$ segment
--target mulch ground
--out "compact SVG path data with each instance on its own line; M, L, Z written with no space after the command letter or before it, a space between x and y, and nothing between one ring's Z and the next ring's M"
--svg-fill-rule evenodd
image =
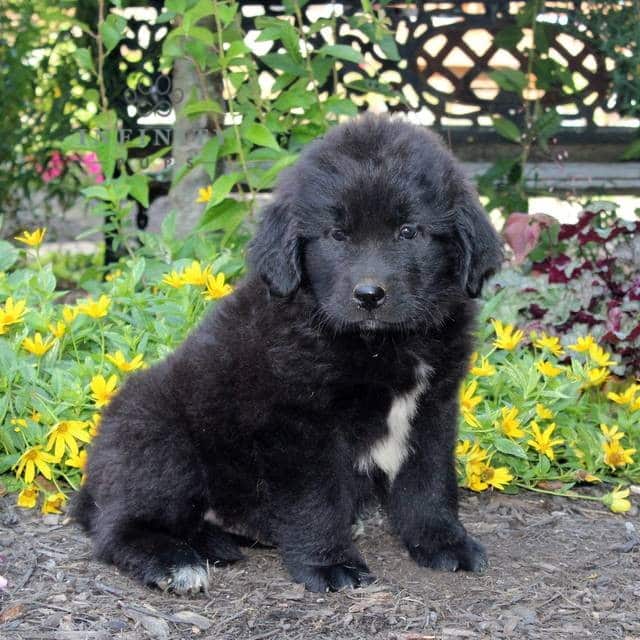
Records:
M636 516L618 517L596 506L537 496L473 495L462 494L462 521L488 548L492 566L485 575L445 574L417 568L392 535L380 514L368 519L358 543L378 581L366 589L320 594L307 593L289 581L274 550L249 549L247 559L229 568L212 568L209 593L194 597L177 597L145 589L110 567L92 561L89 543L77 526L57 516L42 516L14 508L12 497L0 498L0 572L9 582L8 588L0 593L0 637L4 640L182 639L201 638L220 640L274 640L360 639L415 640L474 638L640 640L640 526Z

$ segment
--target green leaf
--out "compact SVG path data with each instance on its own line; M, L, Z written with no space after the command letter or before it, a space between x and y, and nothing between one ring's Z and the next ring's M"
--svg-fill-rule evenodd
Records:
M521 92L527 85L527 80L526 76L522 71L514 69L493 70L489 75L500 87L506 91L517 92Z
M13 454L0 456L0 474L8 472L17 462L21 455L21 453L17 453Z
M331 96L326 100L325 105L327 111L339 115L356 116L358 112L357 106L349 99L342 99L336 96Z
M149 207L149 187L148 176L141 174L134 174L127 178L129 185L129 192L133 198L134 198L144 207Z
M380 47L387 58L391 60L396 61L400 60L400 56L395 39L392 34L386 34L378 39L377 43Z
M37 278L38 288L43 292L50 294L55 290L56 284L56 279L51 269L53 265L49 264L46 268L39 272Z
M238 10L240 2L234 2L228 5L222 4L217 4L217 12L221 22L223 26L227 26L234 18Z
M306 76L306 69L303 65L292 60L289 55L281 53L272 53L262 56L262 61L270 67L276 70L279 70L297 76Z
M258 123L251 123L242 133L242 137L259 146L262 146L278 150L280 149L276 139L266 126Z
M205 212L222 202L229 194L234 186L241 179L242 174L235 172L220 176L212 185L212 197L206 208Z
M19 256L19 250L10 243L0 239L0 271L6 271L15 264Z
M223 110L219 103L213 100L202 100L195 102L191 102L185 106L182 113L186 117L197 116L207 113L213 113L222 114Z
M93 185L83 188L81 191L86 198L95 198L106 201L111 201L111 194L107 187L103 185L99 184L100 185Z
M278 97L273 104L273 108L286 113L293 108L307 108L316 101L316 96L306 88L306 81L301 81L305 86L297 86L298 82L292 88L282 92Z
M494 444L496 449L502 453L527 460L527 455L522 446L515 442L506 438L500 437L495 437Z
M73 56L77 63L80 68L91 72L95 72L93 61L90 50L87 48L78 48L73 52Z
M207 231L223 231L226 238L235 230L245 217L247 212L247 203L238 201L233 199L227 199L222 202L207 208L198 224L198 231L201 233Z
M319 49L318 54L352 62L356 64L362 62L362 55L360 51L348 45L325 45Z
M275 180L281 171L288 166L292 165L298 158L297 154L287 154L278 160L268 169L263 173L258 182L257 187L259 189L264 189L269 188L274 184Z
M134 285L138 283L142 277L146 266L146 262L143 257L139 257L134 260L131 269L131 276L132 284Z
M549 47L549 39L547 33L546 27L544 23L536 22L534 32L534 43L536 54L547 54Z
M183 23L186 33L188 34L191 27L204 17L214 15L214 3L209 0L199 0L193 7L184 12Z
M112 13L108 15L106 19L101 26L100 32L102 36L104 46L108 55L118 44L122 38L127 26L127 20L121 16Z
M510 50L514 49L523 37L523 32L521 28L516 25L511 25L499 31L495 36L494 41L496 47Z
M188 33L189 37L207 46L213 46L215 42L214 35L210 30L204 27L197 26L193 26Z
M503 137L514 142L520 142L521 136L520 130L518 128L512 121L502 117L494 117L492 119L495 130Z

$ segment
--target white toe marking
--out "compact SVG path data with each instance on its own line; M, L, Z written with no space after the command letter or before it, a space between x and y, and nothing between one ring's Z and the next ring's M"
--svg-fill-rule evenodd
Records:
M204 515L204 520L209 523L214 525L221 526L223 525L223 521L213 509L209 508Z
M408 441L413 419L416 413L419 399L426 389L432 369L424 363L420 363L415 371L416 379L416 386L408 392L395 398L392 403L387 419L388 433L374 444L368 452L360 457L357 463L357 467L361 472L369 473L374 465L386 473L390 481L393 481L403 463L410 452Z
M207 592L209 580L207 569L203 566L199 565L187 565L174 568L171 571L171 580L168 586L177 593L198 592L202 590Z

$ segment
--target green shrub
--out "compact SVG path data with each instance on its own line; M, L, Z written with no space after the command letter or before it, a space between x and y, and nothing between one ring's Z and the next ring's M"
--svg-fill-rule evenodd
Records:
M38 236L29 238L32 244L25 261L10 243L0 243L0 302L0 473L16 472L5 480L9 488L22 488L18 502L23 506L35 506L38 491L45 494L43 506L44 511L56 511L65 499L65 491L79 485L86 446L99 427L99 412L129 373L165 356L179 344L213 301L228 294L231 288L226 279L236 277L244 264L230 252L220 252L205 264L196 259L179 258L165 262L155 258L135 257L121 264L104 278L81 279L83 296L71 304L60 303L66 293L58 290L51 262L43 266L38 254Z
M468 379L461 392L461 421L459 455L459 476L462 484L473 490L483 490L490 486L512 490L519 487L578 497L572 490L575 485L590 482L639 481L640 465L635 455L640 443L640 386L630 381L616 381L610 371L618 362L588 334L578 337L573 344L562 346L559 338L533 332L526 336L523 331L492 318L504 304L507 292L503 291L487 302L483 309L478 344L492 348L474 357ZM603 498L607 504L612 498L609 494Z

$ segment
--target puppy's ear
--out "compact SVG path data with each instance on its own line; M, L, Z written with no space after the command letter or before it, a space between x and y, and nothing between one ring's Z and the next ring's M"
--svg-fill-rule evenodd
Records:
M249 248L249 263L253 269L267 285L274 296L287 297L296 291L300 284L301 278L301 241L294 228L294 222L287 206L275 200L263 209L257 233Z
M484 281L500 268L503 258L502 242L481 205L473 188L464 180L454 205L456 216L456 225L461 244L460 271L461 284L470 297L476 297L480 295Z

